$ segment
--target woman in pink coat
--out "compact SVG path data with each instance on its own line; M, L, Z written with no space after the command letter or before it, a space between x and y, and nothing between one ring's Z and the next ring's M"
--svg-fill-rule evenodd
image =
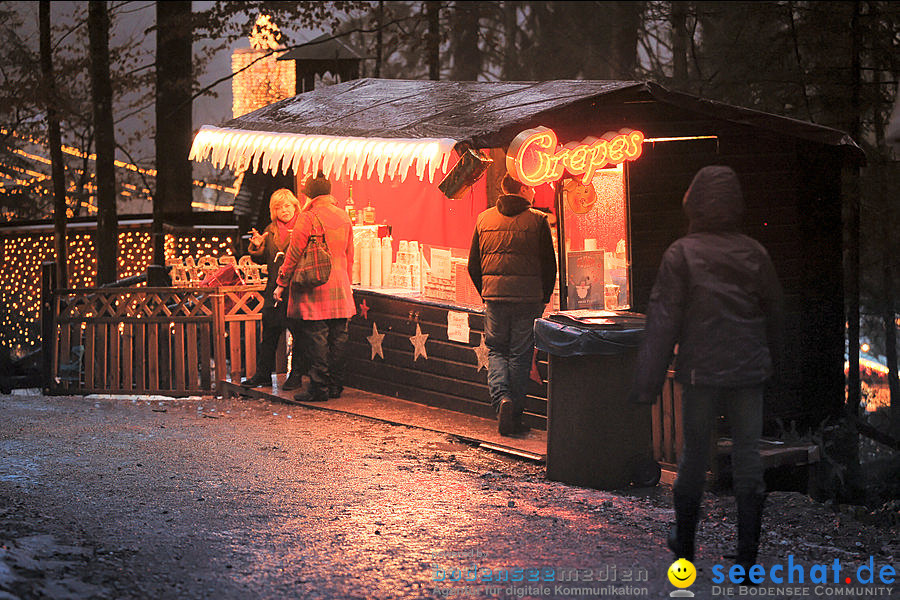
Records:
M306 209L300 213L292 233L290 247L279 272L274 297L280 301L285 288L289 287L288 317L302 319L302 331L308 355L310 386L293 397L299 402L322 401L341 396L343 388L344 353L348 337L348 321L356 313L351 284L351 272L353 261L353 236L352 225L345 211L335 205L330 183L320 172L317 177L308 179L302 191L310 200ZM331 256L331 273L327 282L318 287L303 289L291 282L294 270L311 234L320 234L324 228L327 248Z

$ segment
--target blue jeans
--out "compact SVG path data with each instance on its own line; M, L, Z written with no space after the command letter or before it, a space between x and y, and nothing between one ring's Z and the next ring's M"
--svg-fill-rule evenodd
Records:
M344 318L321 320L302 320L303 326L304 342L306 346L310 369L309 376L313 388L325 388L329 386L343 387L343 382L345 359L345 350L348 339L348 326L349 320Z
M683 451L679 461L677 478L674 487L676 492L688 498L696 498L702 495L710 456L710 443L720 405L724 404L725 414L732 437L732 452L733 486L735 494L760 494L765 492L763 469L758 443L762 433L763 409L763 385L735 388L699 386L684 384L682 397Z
M521 414L524 408L528 382L533 358L534 338L534 321L542 315L544 307L543 303L520 303L487 301L485 313L485 343L489 350L488 357L488 385L491 403L495 411L499 410L500 402L505 396L512 400L515 414Z

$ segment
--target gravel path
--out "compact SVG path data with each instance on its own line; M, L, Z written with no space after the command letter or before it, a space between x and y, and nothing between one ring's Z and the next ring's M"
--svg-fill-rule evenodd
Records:
M564 598L618 596L664 598L673 590L664 573L672 561L662 542L673 515L667 487L616 494L547 482L541 465L515 460L465 445L445 435L302 407L236 399L198 398L194 399L0 396L0 599L217 599L520 597ZM896 564L898 530L846 520L799 494L773 494L779 524L769 520L763 554L775 561L790 555L816 563L837 558L855 566L873 555L879 565ZM701 531L700 575L692 589L698 598L716 597L710 568L733 543L732 499L708 495L708 520ZM521 581L494 581L522 567ZM563 576L580 581L559 582Z

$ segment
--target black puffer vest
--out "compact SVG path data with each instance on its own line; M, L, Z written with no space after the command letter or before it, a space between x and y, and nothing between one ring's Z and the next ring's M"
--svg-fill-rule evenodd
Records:
M523 196L505 195L499 198L496 206L480 214L476 225L479 237L482 273L482 296L485 301L530 302L542 302L543 296L540 241L542 228L548 227L545 214L531 208L531 204Z

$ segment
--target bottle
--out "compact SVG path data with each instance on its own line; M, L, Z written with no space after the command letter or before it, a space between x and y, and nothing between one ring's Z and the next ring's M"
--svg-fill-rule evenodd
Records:
M363 209L363 225L375 225L375 209L372 207L370 201L365 209Z
M357 225L357 212L354 205L352 194L352 184L348 190L348 197L346 202L345 209L350 220L353 225Z

